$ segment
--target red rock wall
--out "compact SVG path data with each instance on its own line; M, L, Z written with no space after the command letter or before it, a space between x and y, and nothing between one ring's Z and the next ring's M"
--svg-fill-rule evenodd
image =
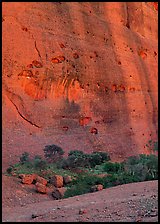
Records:
M157 24L158 12L157 3L141 2L103 2L36 2L14 3L2 2L2 31L3 97L2 107L3 111L3 157L12 161L14 154L19 154L25 150L34 154L38 152L43 153L42 149L48 144L57 144L67 151L76 149L88 152L98 150L109 152L113 160L120 160L130 155L141 153L148 153L146 146L147 141L157 139L157 122L158 86L157 63L158 57L157 46L158 28Z

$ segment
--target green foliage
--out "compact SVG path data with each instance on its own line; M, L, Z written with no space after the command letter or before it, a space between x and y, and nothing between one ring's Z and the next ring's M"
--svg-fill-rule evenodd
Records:
M100 165L101 164L105 161L111 160L110 159L110 158L107 153L103 152L93 152L93 153L89 155L89 161L90 167L95 167L96 165Z
M51 163L60 161L63 157L64 152L62 148L58 146L53 144L54 145L49 145L45 146L44 151L44 155L47 161L47 162Z
M158 141L149 140L148 143L147 145L146 143L146 145L150 151L158 151Z
M127 160L123 163L125 172L128 173L128 174L136 177L138 181L151 180L157 179L158 177L158 157L155 155L148 155L142 154L138 156L137 155L136 160L135 159L133 163L132 156L132 158L128 158L128 160Z
M71 182L70 186L66 191L64 195L64 198L66 198L74 196L83 194L91 192L91 187L98 184L103 184L103 179L99 177L91 175L79 175L76 179Z
M85 154L84 152L77 150L73 150L75 151L70 151L68 155L68 158L66 159L61 160L60 164L58 166L63 168L65 169L81 167L89 167L87 168L95 167L97 165L101 164L105 161L109 160L110 158L107 153L103 152L94 152L91 154Z
M90 192L90 189L87 188L87 185L81 184L80 183L77 187L77 185L73 185L72 187L67 189L65 193L63 198L73 197L73 196L85 194Z
M158 157L154 155L147 155L141 154L143 155L134 156L130 157L125 161L121 163L116 163L106 162L98 166L95 168L111 174L103 177L99 177L94 175L81 175L75 180L71 182L70 187L66 192L64 197L71 197L77 195L84 194L90 192L91 186L93 186L97 184L101 184L106 188L114 186L119 185L135 182L139 182L143 181L152 180L158 179Z
M108 154L104 152L94 152L90 154L86 154L83 152L78 150L70 151L67 158L63 158L64 151L59 147L55 145L50 145L45 147L44 151L46 160L43 160L41 156L37 155L31 160L29 157L29 153L25 152L20 156L20 163L11 166L6 170L8 174L11 174L13 170L17 174L23 173L26 174L36 173L40 175L45 175L44 177L48 178L54 174L62 175L63 176L68 175L72 177L77 177L71 183L67 185L68 187L65 193L64 198L70 197L87 193L91 192L91 187L98 184L102 184L104 188L106 188L122 184L158 179L158 158L155 154L147 155L143 154L135 156L130 157L121 163L117 163L111 162ZM79 174L74 172L74 168L81 168L81 170L85 171L85 175L84 173ZM101 177L96 174L103 174L108 174Z
M20 157L20 161L22 164L28 162L29 162L30 158L29 160L29 153L27 152L26 152L22 153L22 155Z
M13 168L11 166L6 169L6 170L8 174L11 174L13 170Z
M44 170L47 168L47 162L40 157L42 156L37 155L34 157L33 164L33 165L35 169Z
M85 152L78 150L71 150L68 154L68 156L72 156L79 157L85 154L83 153Z
M103 170L108 173L116 173L122 171L123 171L123 164L121 163L114 162L116 163L110 162L105 162L103 166Z

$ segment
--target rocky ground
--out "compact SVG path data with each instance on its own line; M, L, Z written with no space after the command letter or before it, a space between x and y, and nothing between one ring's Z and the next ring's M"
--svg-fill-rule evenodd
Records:
M44 195L35 192L34 185L25 185L20 182L20 179L13 177L3 176L3 182L2 189L3 193L2 200L3 205L2 214L2 221L5 222L102 222L158 222L158 181L149 181L138 183L134 183L113 187L96 192L54 201L51 195Z

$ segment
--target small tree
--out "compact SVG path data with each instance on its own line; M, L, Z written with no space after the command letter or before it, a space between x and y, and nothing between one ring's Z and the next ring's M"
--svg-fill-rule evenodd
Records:
M105 152L92 152L94 153L90 154L90 159L89 157L90 166L92 167L96 167L94 166L99 165L106 161L110 160L110 159L109 155Z
M54 145L49 145L45 146L44 151L44 155L46 159L49 163L56 162L57 162L63 158L64 151L63 151L61 147L58 146L53 144Z

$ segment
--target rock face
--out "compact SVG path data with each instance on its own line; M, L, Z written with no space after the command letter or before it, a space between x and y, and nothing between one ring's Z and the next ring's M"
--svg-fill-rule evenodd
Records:
M57 144L67 152L71 150L82 150L86 152L97 151L105 151L109 153L112 160L120 160L132 155L149 152L146 146L149 139L157 139L157 88L157 59L158 55L157 51L158 13L157 3L141 2L121 2L117 3L107 2L26 2L22 3L14 2L2 2L2 69L3 91L2 95L3 137L3 165L10 163L17 159L16 154L26 151L36 154L48 144ZM91 131L93 126L96 131L96 135Z

